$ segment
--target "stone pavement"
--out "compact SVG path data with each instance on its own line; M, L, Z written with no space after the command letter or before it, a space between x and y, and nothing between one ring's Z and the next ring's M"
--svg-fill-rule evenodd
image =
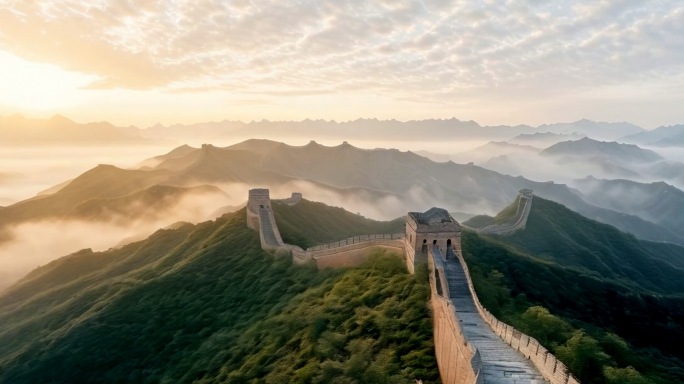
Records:
M484 375L484 382L488 384L510 383L543 384L547 383L530 360L504 342L489 326L480 315L477 310L469 289L464 270L458 261L453 259L445 262L445 272L448 283L451 299L456 309L457 316L460 320L463 333L467 341L478 349L481 356Z

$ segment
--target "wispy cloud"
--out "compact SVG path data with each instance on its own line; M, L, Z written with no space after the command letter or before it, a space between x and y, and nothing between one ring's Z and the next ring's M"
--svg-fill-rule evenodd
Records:
M247 1L200 0L154 1L0 0L0 48L29 59L56 63L65 68L99 76L89 88L188 90L208 88L267 95L334 93L347 90L362 90L369 94L431 102L458 103L460 98L502 97L514 93L521 97L578 92L586 88L662 79L684 71L684 4L678 1L636 2L628 0L559 2L539 0L498 2L453 0L381 1L370 2L357 0Z

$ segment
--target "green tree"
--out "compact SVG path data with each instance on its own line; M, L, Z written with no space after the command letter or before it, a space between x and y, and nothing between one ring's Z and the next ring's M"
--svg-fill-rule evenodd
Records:
M544 345L552 346L560 344L567 340L573 328L566 322L560 318L550 313L548 309L541 306L534 306L527 309L521 316L521 321L520 330L525 333L535 338Z
M556 357L566 364L572 373L576 375L581 382L586 384L591 383L602 383L602 367L610 361L610 357L602 350L597 340L585 334L584 330L576 330L564 345L558 346L555 350Z
M618 368L606 366L603 371L605 378L607 384L650 384L654 382L642 376L636 369L631 366L624 368Z

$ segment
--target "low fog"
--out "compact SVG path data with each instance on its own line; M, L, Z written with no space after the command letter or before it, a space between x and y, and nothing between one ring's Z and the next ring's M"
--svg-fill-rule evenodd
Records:
M44 265L55 259L89 247L94 251L101 251L114 247L119 247L132 242L144 239L159 229L181 221L194 223L214 219L218 208L242 204L247 199L243 196L233 199L219 193L203 194L198 193L183 197L175 206L162 212L157 212L152 216L133 221L112 216L106 221L76 220L46 220L25 222L7 229L12 240L0 243L0 290L10 285L38 266ZM139 209L139 207L130 207L130 209Z
M86 248L101 251L144 239L157 230L180 221L195 223L213 219L246 203L249 188L269 187L272 199L289 198L292 192L302 192L305 199L339 207L375 220L389 220L405 216L408 210L423 211L435 205L445 206L454 211L482 213L494 213L489 206L453 206L453 202L439 202L419 188L414 188L399 196L358 189L352 191L340 190L303 180L296 180L279 185L249 185L242 183L220 184L216 185L226 194L195 194L185 197L174 207L163 212L153 212L145 218L133 221L117 217L110 217L105 221L65 220L45 220L22 223L9 229L12 241L0 243L0 289L6 288L35 268L58 258ZM139 210L145 207L131 206L130 210Z
M34 196L58 184L74 178L99 164L110 164L122 168L136 168L143 160L164 154L181 145L187 144L197 148L206 143L206 139L196 137L186 143L157 145L108 146L94 147L33 147L21 148L0 146L0 206L5 206ZM426 151L449 154L468 150L483 144L483 141L461 141L457 142L435 141L351 141L350 144L360 148L395 148L404 151ZM216 146L223 147L235 144L248 139L231 137L210 143ZM290 145L306 145L311 139L303 138L290 138L283 141ZM321 145L334 146L343 143L341 139L318 140Z
M483 201L464 205L450 196L436 196L418 187L403 192L401 196L362 188L338 189L311 181L297 180L279 185L250 185L238 183L216 185L226 194L196 195L187 196L167 211L155 211L141 219L133 221L118 217L110 217L105 221L85 221L81 220L24 222L6 230L13 240L0 244L0 289L5 288L38 266L85 248L100 251L145 238L155 231L180 221L195 223L211 219L245 203L249 188L271 188L271 198L288 198L292 192L302 192L306 199L344 208L349 211L377 220L389 220L404 216L407 211L423 211L435 206L442 206L453 212L495 215L503 207L493 207ZM177 146L92 147L74 148L0 148L0 207L34 196L38 193L75 177L100 163L111 164L124 168L134 168L145 159L166 153ZM537 148L486 144L480 141L448 142L432 141L400 142L351 142L353 146L364 148L394 148L417 152L439 161L472 162L485 168L514 176L520 175L536 181L551 181L573 185L573 180L582 179L588 176L610 179L618 178L622 171L628 176L630 171L639 172L632 180L648 181L652 178L647 169L621 169L604 164L580 160L571 162L539 156ZM684 152L670 149L652 148L671 161L684 161ZM309 140L290 138L286 143L292 145L305 145ZM322 140L318 143L330 146L341 144L342 140ZM242 140L233 140L214 144L224 147ZM189 144L198 147L203 143L198 140ZM579 186L589 189L589 184ZM145 207L129 207L137 210Z

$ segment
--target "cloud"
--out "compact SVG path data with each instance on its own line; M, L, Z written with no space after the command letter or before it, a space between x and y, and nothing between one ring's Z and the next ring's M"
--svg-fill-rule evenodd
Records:
M590 1L567 3L537 1L498 3L455 1L424 1L378 2L349 1L253 2L228 2L216 0L165 2L103 1L99 2L38 0L30 2L4 1L0 22L3 26L0 41L3 48L32 59L55 62L67 68L101 76L91 87L147 88L201 86L211 82L230 89L281 92L348 87L374 79L369 87L378 92L419 92L421 96L458 94L473 88L483 91L506 86L524 88L554 79L557 87L606 83L682 69L684 12L679 2Z
M0 0L0 49L30 60L53 63L69 70L97 76L87 87L99 90L119 89L158 92L173 96L212 92L228 92L237 99L262 99L284 110L298 109L300 115L311 115L295 107L319 96L330 96L334 105L353 96L408 103L421 108L439 108L441 117L462 111L482 120L493 105L499 106L498 115L532 114L543 105L548 116L567 105L575 95L626 85L635 94L642 86L660 83L684 72L684 3L672 0L656 2L596 1L557 2L536 0L509 2L446 0L364 1L359 0L245 1L200 0L160 1L126 1L38 0L27 2ZM667 93L643 95L665 102ZM579 117L606 118L599 112L591 112ZM618 101L627 94L614 92L611 97ZM339 112L316 117L339 118ZM377 105L367 111L381 111Z

